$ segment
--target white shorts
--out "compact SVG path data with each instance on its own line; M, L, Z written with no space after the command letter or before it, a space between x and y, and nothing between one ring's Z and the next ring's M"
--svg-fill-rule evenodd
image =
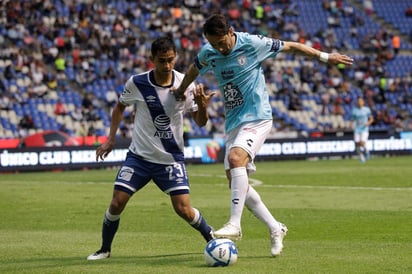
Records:
M369 132L367 131L363 132L358 132L354 133L354 139L355 143L364 142L365 144L368 140Z
M253 162L256 154L262 146L266 138L270 132L273 125L272 120L259 120L261 121L250 122L242 124L241 126L232 130L227 136L225 145L225 149L224 165L226 170L229 170L230 168L228 157L231 148L235 147L239 147L245 150L249 155L251 159L246 168L250 174L255 172L256 168Z

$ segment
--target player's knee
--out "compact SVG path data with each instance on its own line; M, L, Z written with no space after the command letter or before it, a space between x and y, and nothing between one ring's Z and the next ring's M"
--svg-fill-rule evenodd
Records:
M249 161L249 156L247 153L247 152L240 148L232 148L228 156L228 163L229 161L230 168L242 167L246 166Z
M123 210L127 202L127 200L125 201L120 199L114 198L113 198L110 204L110 213L116 215L120 215Z
M235 153L231 153L228 158L229 163L231 168L240 166L242 162L242 158L240 157L241 156Z
M179 216L187 221L191 221L193 218L192 208L188 205L182 204L180 204L174 207L175 211Z

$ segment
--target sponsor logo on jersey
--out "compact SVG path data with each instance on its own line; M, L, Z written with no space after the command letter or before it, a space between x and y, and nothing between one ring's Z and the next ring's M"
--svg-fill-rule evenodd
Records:
M171 130L170 129L170 119L167 115L163 114L159 114L154 120L154 126L155 126L157 130L154 135L156 137L158 137L162 139L171 139L173 136L173 134Z
M222 79L226 80L231 79L234 77L234 71L232 70L225 70L221 71L221 73Z
M223 87L225 102L225 108L228 109L232 109L238 106L243 104L244 100L243 96L238 87L237 86L232 84L233 83L229 83Z

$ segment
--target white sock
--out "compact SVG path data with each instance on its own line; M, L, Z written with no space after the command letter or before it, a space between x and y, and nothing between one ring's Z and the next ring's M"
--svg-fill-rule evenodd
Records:
M231 216L229 222L236 226L241 227L241 219L247 191L248 187L248 176L247 171L245 167L237 167L239 168L234 168L230 170L231 176Z
M109 209L107 209L105 214L105 218L112 222L114 222L120 219L120 215L114 215L110 213Z
M276 231L280 229L280 225L279 224L262 201L260 196L252 186L249 186L249 189L246 196L245 204L250 211L261 221L266 224L270 231Z
M201 216L199 211L195 208L193 208L193 209L195 213L195 215L193 219L190 223L190 225L194 225L195 224L199 221L200 217Z

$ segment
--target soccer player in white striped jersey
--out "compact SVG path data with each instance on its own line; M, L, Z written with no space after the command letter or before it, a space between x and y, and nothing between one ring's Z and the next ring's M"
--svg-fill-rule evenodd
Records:
M207 19L203 28L203 33L208 42L202 47L193 64L189 66L181 85L174 93L177 98L184 98L186 88L194 81L199 74L204 74L209 71L213 71L223 94L226 118L225 123L225 129L227 136L224 164L231 191L231 215L228 223L214 233L215 237L237 239L241 238L241 217L244 205L268 227L271 240L271 253L273 257L279 255L283 247L283 239L287 231L286 226L275 219L267 208L254 188L248 184L248 175L256 170L253 160L256 154L260 149L272 127L272 111L266 87L262 64L264 60L275 57L280 52L298 53L317 59L326 63L351 65L353 61L350 57L336 53L329 54L296 42L287 42L262 36L241 32L235 32L224 15L214 14Z
M152 180L161 190L170 196L175 212L192 226L199 231L207 242L213 239L212 229L199 211L191 206L189 192L189 184L184 161L183 116L185 112L191 112L193 118L200 127L205 125L208 120L207 105L214 92L206 95L202 85L189 85L187 92L188 96L185 101L177 101L174 95L170 92L170 88L179 86L184 75L174 70L177 54L174 42L168 37L157 38L152 44L151 51L154 69L131 77L126 83L123 91L113 111L108 140L96 149L96 160L103 160L111 152L115 145L116 133L122 120L126 106L135 105L135 116L132 140L126 158L115 179L112 199L108 208L105 212L102 229L102 243L100 249L86 258L90 260L98 260L110 257L112 242L119 226L120 216L131 196Z
M356 150L359 155L360 159L362 163L369 159L370 155L369 151L367 147L367 143L369 135L369 126L373 123L374 119L371 111L369 107L365 106L364 98L360 97L357 100L357 106L352 109L351 118L351 127L354 127L354 141L356 146Z

